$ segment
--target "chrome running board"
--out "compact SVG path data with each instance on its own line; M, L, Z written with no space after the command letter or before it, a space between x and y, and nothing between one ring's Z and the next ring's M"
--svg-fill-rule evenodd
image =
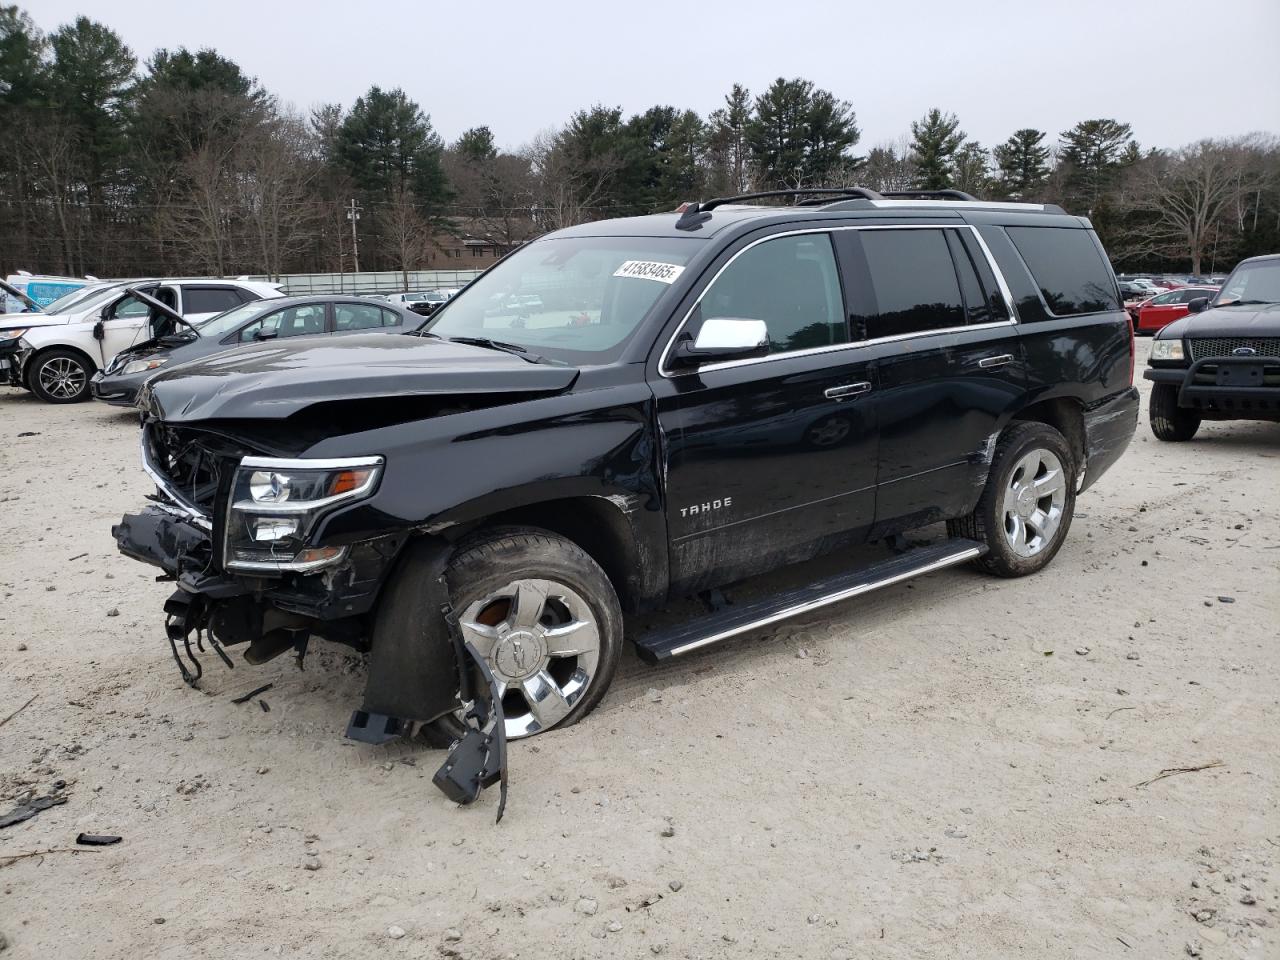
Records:
M797 616L920 576L978 558L986 552L986 546L975 541L957 538L912 548L904 553L868 566L844 572L800 588L792 589L738 606L732 606L694 619L678 626L653 631L638 638L636 644L640 657L650 663L656 663Z

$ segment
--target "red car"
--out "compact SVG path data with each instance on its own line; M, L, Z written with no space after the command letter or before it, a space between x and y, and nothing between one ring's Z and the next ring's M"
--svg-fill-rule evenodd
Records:
M1192 300L1199 298L1213 298L1218 292L1218 288L1202 287L1185 287L1178 289L1167 291L1130 308L1131 315L1136 316L1135 330L1141 333L1151 333L1184 316L1189 312L1188 305Z

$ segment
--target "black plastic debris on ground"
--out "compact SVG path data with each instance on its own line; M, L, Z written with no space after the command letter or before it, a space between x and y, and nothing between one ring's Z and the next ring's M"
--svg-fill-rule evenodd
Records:
M27 821L42 811L67 802L68 796L56 791L42 797L32 797L18 804L6 813L0 816L0 829L6 828Z
M273 688L274 683L267 683L231 700L232 704L242 704Z
M108 846L121 842L122 837L115 835L103 835L80 833L76 839L76 844L87 846Z

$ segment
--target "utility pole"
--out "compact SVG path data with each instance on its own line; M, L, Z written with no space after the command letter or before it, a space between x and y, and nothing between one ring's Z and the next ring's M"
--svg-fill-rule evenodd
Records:
M353 197L350 202L350 206L347 212L347 218L351 224L353 251L354 272L360 272L358 253L357 221L360 219L361 208Z

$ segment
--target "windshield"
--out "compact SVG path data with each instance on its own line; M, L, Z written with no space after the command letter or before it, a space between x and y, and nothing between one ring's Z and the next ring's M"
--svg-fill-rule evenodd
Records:
M43 308L45 313L52 314L62 313L72 310L88 309L94 306L99 306L112 296L118 294L123 288L124 284L111 284L104 286L98 286L77 289L61 296Z
M1243 264L1233 272L1214 301L1214 306L1222 306L1237 302L1280 303L1280 260L1267 260L1251 264Z
M231 332L243 323L264 310L264 304L260 301L255 301L250 303L241 305L211 318L197 326L197 332L203 337L210 337L217 338Z
M593 237L539 240L517 251L443 305L423 331L442 337L480 337L518 345L540 355L575 363L608 363L616 359L644 316L681 272L702 241L690 238L620 237Z

